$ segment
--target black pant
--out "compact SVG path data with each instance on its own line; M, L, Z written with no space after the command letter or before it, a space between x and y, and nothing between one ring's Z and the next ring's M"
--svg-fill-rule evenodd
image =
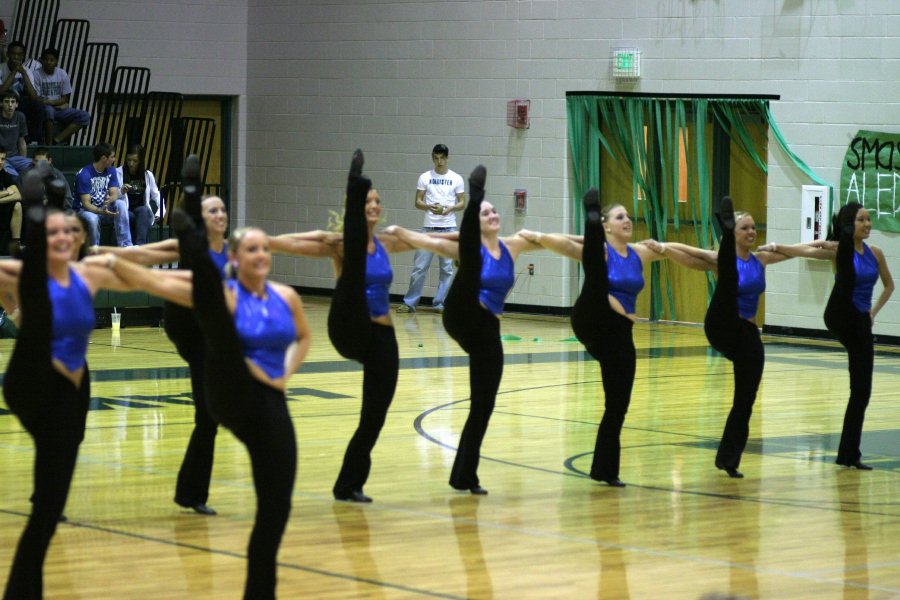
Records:
M379 324L369 321L370 332L368 345L362 362L364 367L362 403L359 424L346 449L341 470L334 485L333 491L336 495L345 496L354 491L361 491L368 478L371 467L371 453L383 426L396 389L399 368L398 347L393 327Z
M79 387L56 371L51 362L52 307L47 288L46 235L43 224L33 224L29 229L26 252L20 277L19 294L24 299L18 338L7 368L4 380L4 396L9 407L32 437L35 444L33 503L31 514L17 546L3 600L42 598L43 588L42 569L48 547L64 509L75 467L79 447L84 435L86 416L90 395L90 376L86 367Z
M870 315L853 309L853 312L847 315L848 326L838 341L847 349L850 380L850 395L844 418L842 432L836 462L843 465L853 465L861 459L860 444L865 414L871 394L874 363L874 342L872 332L872 323Z
M200 329L191 310L167 301L164 308L164 318L165 330L170 340L174 343L179 354L188 364L191 381L192 396L194 403L194 427L177 478L175 494L175 501L184 506L190 506L207 503L214 458L215 441L218 428L207 407L204 379L205 347Z
M606 481L618 479L621 453L620 434L630 402L636 369L636 353L633 341L633 321L613 310L609 303L608 270L604 255L605 236L602 223L588 219L585 226L583 254L582 260L585 278L581 292L573 307L572 318L573 331L588 351L600 363L605 400L605 410L598 429L590 475L592 479Z
M865 413L871 393L874 364L874 342L872 332L872 321L869 313L862 313L853 305L852 297L856 276L853 262L854 244L850 228L842 231L836 255L836 278L824 315L826 325L847 350L850 381L850 395L844 418L841 438L835 463L851 466L861 459L860 445Z
M755 324L740 317L738 310L738 280L737 261L733 229L723 228L718 259L718 282L704 321L704 330L710 345L733 363L734 381L733 405L726 422L716 458L716 466L738 469L749 434L749 423L764 368L764 352L758 328Z
M393 327L374 323L370 316L365 285L368 238L368 231L365 214L365 202L371 183L364 177L351 175L348 180L347 197L344 219L344 251L341 274L337 282L328 314L328 333L333 346L343 357L361 362L364 367L362 405L359 424L347 447L341 470L332 490L336 496L346 496L355 491L361 492L371 470L371 453L383 426L396 389L399 367L398 347Z
M459 247L460 266L446 298L443 323L447 332L469 356L470 410L460 438L459 446L450 477L450 485L457 489L469 489L480 484L477 472L480 456L480 450L494 406L502 375L504 358L501 340L499 319L480 304L479 295L481 284L481 239L479 213L484 190L472 190L470 199L465 209L460 230Z
M241 342L235 329L234 318L227 307L221 278L207 251L208 244L201 226L192 231L179 233L180 250L187 254L192 268L194 313L205 340L205 387L210 411L219 422L232 431L246 447L250 456L257 499L257 513L248 548L248 572L244 598L275 598L277 553L290 514L297 459L295 434L283 392L270 387L253 378L244 359Z

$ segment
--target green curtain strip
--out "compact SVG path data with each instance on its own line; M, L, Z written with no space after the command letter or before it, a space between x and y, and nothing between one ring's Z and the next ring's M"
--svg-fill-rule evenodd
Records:
M624 163L632 173L632 213L636 221L643 221L653 237L662 241L667 239L670 215L676 232L680 230L679 192L680 184L679 160L680 144L684 144L687 167L688 200L697 247L710 248L716 246L711 221L710 163L711 145L707 140L707 120L715 118L738 148L763 172L767 173L767 164L744 124L748 118L762 117L780 146L799 169L814 181L829 188L831 203L834 189L816 175L788 146L765 100L745 99L665 99L578 95L567 97L568 127L573 175L573 213L576 232L583 232L583 210L581 198L591 186L600 187L600 152L604 151L615 161ZM676 319L676 305L668 276L668 267L656 262L651 270L651 319L657 319L667 308ZM712 295L715 283L711 273L707 273L708 295Z

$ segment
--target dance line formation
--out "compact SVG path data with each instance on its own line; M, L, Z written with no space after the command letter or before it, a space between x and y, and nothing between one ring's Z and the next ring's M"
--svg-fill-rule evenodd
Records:
M766 357L755 320L768 266L794 257L834 262L835 281L823 319L847 352L851 386L836 464L867 471L860 449L865 412L871 395L874 358L872 323L895 289L883 251L866 243L872 228L867 209L847 203L836 216L828 240L790 245L771 243L755 248L756 228L752 215L734 210L732 199L724 197L716 214L722 234L717 252L674 242L633 241L633 224L624 205L601 206L596 188L584 194L584 236L524 230L502 237L500 215L486 198L487 170L479 165L469 174L467 203L461 182L446 175L447 146L437 145L432 156L437 170L422 175L416 202L443 196L454 211L464 206L459 231L413 231L393 224L377 231L382 219L382 197L364 172L363 151L352 154L343 212L335 229L269 236L257 227L242 227L228 235L228 216L221 197L203 197L197 157L188 157L183 169L183 201L170 215L176 239L140 246L89 249L86 223L63 211L58 193L34 171L23 176L24 247L21 257L0 261L0 299L18 321L19 333L3 381L4 400L35 443L31 514L17 544L3 598L43 598L43 562L64 509L84 433L91 386L86 347L95 325L92 298L100 290L141 290L164 299L165 332L189 367L195 424L175 484L174 503L201 515L216 516L208 501L217 427L228 429L248 450L257 500L256 518L248 543L244 598L275 598L277 579L277 555L290 515L297 463L297 443L285 396L287 380L301 368L313 340L301 300L294 288L269 280L273 253L331 259L337 279L327 318L328 338L338 354L363 366L359 423L349 442L331 491L336 501L369 503L374 500L363 491L371 470L373 452L399 383L399 352L388 298L393 276L389 254L414 251L420 256L436 254L459 267L452 280L443 278L439 309L446 332L468 356L470 403L448 480L451 488L478 496L489 494L478 475L480 455L503 375L504 356L500 333L505 300L515 281L515 261L522 253L548 250L582 263L584 284L572 308L571 325L577 339L600 365L604 399L589 478L622 489L620 435L632 397L637 358L632 332L645 264L668 259L687 268L715 272L718 280L703 323L708 343L733 364L733 399L713 465L734 479L745 477L739 469ZM873 302L874 285L880 280L884 289ZM149 268L178 261L178 269ZM442 196L427 186L448 185ZM443 216L447 207L424 209Z

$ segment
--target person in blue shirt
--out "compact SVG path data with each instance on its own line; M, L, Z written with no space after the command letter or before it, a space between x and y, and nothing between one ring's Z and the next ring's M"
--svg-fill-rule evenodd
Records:
M647 242L648 246L659 252L667 251L673 260L701 270L717 270L718 276L717 283L704 320L704 330L710 345L733 364L734 382L733 404L726 422L715 460L715 466L733 478L744 478L739 468L743 452L749 436L749 425L764 367L764 351L756 318L760 296L765 290L765 267L786 260L788 256L774 252L763 247L754 252L757 232L754 218L747 212L734 212L731 197L722 198L718 217L722 233L718 251L705 250L678 243ZM685 256L694 257L693 262L686 262ZM818 255L824 256L825 251L817 250Z
M94 162L80 169L76 175L75 184L76 189L72 209L85 217L90 227L89 233L92 245L99 245L100 235L100 226L102 222L113 222L118 246L126 247L132 245L127 200L120 197L120 184L117 172L114 166L116 157L116 150L108 142L95 145L93 152Z
M125 290L130 289L106 269L71 261L77 249L69 222L62 210L43 208L43 192L39 173L32 171L23 176L23 203L26 208L26 251L20 264L16 285L4 292L16 291L22 301L18 337L3 380L4 397L7 404L34 440L35 452L33 479L32 511L18 544L3 598L41 598L43 587L42 567L50 541L62 516L75 468L79 446L83 438L90 395L90 376L86 358L89 337L95 326L93 298L99 288Z
M572 327L577 338L600 364L605 401L605 409L598 429L590 473L592 479L616 487L626 486L619 477L621 456L620 434L630 402L636 370L636 355L632 330L636 315L637 294L644 288L643 265L666 257L643 245L631 243L634 226L624 206L616 203L600 208L598 190L592 187L583 198L586 218L584 236L575 236L522 230L519 234L554 252L582 262L585 282L572 310Z
M382 202L378 192L362 174L364 158L361 150L354 153L348 180L345 211L340 226L344 234L323 231L285 234L270 239L273 251L297 256L328 257L332 259L337 279L328 315L329 338L337 351L346 358L360 362L363 366L363 392L359 423L347 447L339 474L333 488L334 499L341 501L368 503L373 499L362 491L371 471L371 453L383 426L396 389L399 370L399 352L389 308L389 291L393 274L388 253L413 250L411 246L381 232L376 234L375 229L382 217Z
M772 244L774 250L785 255L812 258L826 258L834 261L835 282L824 313L825 326L847 350L850 381L850 395L845 413L839 446L835 462L839 465L860 470L872 470L871 466L862 462L860 445L865 414L871 394L874 365L874 341L872 331L874 320L894 291L894 283L883 252L880 248L865 243L871 232L872 225L869 211L859 204L851 202L843 206L833 220L829 240L833 243L820 250L809 244L790 245ZM880 278L883 288L877 299L873 304L874 286Z
M272 261L268 236L259 228L249 227L234 230L228 240L228 278L223 284L221 271L210 256L208 239L201 212L199 169L194 160L194 169L184 175L184 208L171 212L182 258L191 270L191 279L170 270L148 269L112 254L96 257L132 286L185 306L191 306L205 344L204 386L209 410L216 421L227 428L248 448L257 498L257 513L248 548L248 566L244 598L274 598L277 578L277 553L290 514L297 459L296 439L285 396L288 380L304 361L310 346L310 330L299 295L289 286L268 281Z
M495 403L502 376L504 359L500 333L500 325L505 299L515 281L514 262L520 253L539 250L540 246L518 235L499 237L500 219L494 206L485 199L486 168L478 165L469 176L470 200L464 211L458 241L411 231L397 226L388 227L385 231L411 246L459 260L459 269L448 293L442 318L446 331L469 356L470 410L461 435L449 482L454 489L480 495L489 493L481 484L477 472L480 459L480 450Z

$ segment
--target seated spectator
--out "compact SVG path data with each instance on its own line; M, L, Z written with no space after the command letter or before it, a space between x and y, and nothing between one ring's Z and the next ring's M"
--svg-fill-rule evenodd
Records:
M94 147L94 162L82 168L76 175L76 186L73 210L88 222L91 245L100 245L100 223L113 222L115 229L117 245L123 247L132 246L127 202L119 195L120 186L116 170L113 166L116 156L115 150L109 143L100 143Z
M26 58L25 46L19 41L10 42L7 51L7 61L0 65L0 93L11 91L18 95L19 105L19 110L25 114L28 126L26 136L28 142L43 143L44 127L46 116L44 105L40 100L34 84L33 73L25 64Z
M47 144L64 144L76 133L90 123L90 114L86 111L74 108L69 105L69 100L72 93L72 86L68 73L57 66L59 59L59 51L53 48L46 48L41 55L41 67L33 71L32 76L39 100L43 103L46 117L45 124L46 129L45 140ZM57 135L53 135L55 122L63 127Z
M28 130L24 114L18 111L18 97L14 92L6 91L0 98L0 149L6 153L5 169L15 177L28 170L31 166L31 161L27 157L27 147L26 138Z
M17 178L3 169L6 161L6 152L0 149L0 228L9 227L13 246L18 247L20 243L22 226L22 217L21 196L17 184Z
M32 168L39 168L44 171L43 176L45 187L49 192L54 187L49 185L52 180L59 180L62 185L64 195L62 205L62 209L67 211L72 210L74 201L72 192L68 181L64 174L53 165L51 156L49 150L43 147L38 147L34 152L32 160Z
M161 216L160 205L160 193L153 173L145 167L143 146L139 144L133 144L128 150L125 159L125 167L117 167L117 174L122 185L122 191L127 195L129 218L133 243L138 246L148 243L150 230L156 219Z

